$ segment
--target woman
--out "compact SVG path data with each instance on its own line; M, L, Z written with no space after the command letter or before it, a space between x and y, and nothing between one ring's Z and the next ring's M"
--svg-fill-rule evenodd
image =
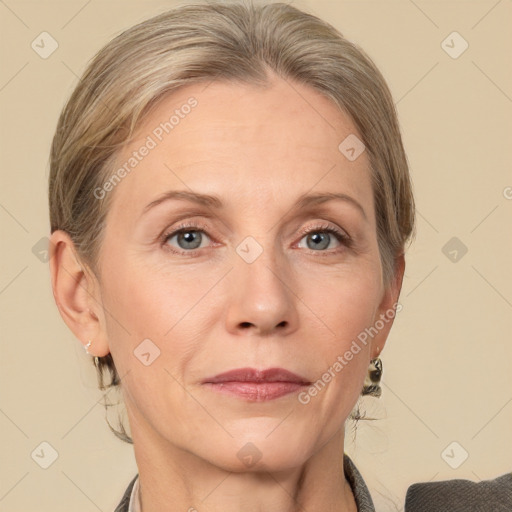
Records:
M62 317L95 361L101 388L120 386L130 422L131 439L123 429L115 434L133 444L138 471L118 507L117 511L240 510L290 511L299 510L374 511L365 482L344 449L344 426L361 394L380 394L381 354L397 310L405 264L404 251L414 232L414 203L407 163L392 98L381 74L366 54L326 23L287 4L250 5L246 2L189 5L164 13L127 30L102 49L89 66L60 117L51 152L50 201L53 292ZM105 371L112 381L104 386Z

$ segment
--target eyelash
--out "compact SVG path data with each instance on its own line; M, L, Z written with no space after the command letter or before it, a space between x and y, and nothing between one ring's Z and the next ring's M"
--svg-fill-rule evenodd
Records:
M166 231L161 237L161 244L164 249L176 254L194 256L201 249L183 250L178 250L167 244L168 240L176 235L188 231L186 230L203 232L207 235L207 226L199 223L185 223L178 226L169 232ZM353 244L353 240L345 233L329 225L323 224L300 230L301 239L308 234L318 232L326 232L332 234L343 245L348 248L351 248ZM339 249L332 251L318 251L310 250L311 252L332 254L334 252L339 252Z

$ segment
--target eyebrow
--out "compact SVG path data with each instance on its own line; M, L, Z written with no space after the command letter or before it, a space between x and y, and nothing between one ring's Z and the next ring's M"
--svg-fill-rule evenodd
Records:
M146 205L142 213L142 216L151 209L164 202L172 200L185 200L214 209L221 209L225 206L219 197L207 194L203 194L190 191L175 191L166 192L150 203ZM355 207L363 216L367 220L366 212L360 203L352 197L343 193L317 193L300 196L292 208L299 210L309 207L322 204L332 200L340 200L348 203Z

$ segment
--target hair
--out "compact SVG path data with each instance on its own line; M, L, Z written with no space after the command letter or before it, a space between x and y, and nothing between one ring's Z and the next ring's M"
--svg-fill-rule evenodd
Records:
M286 80L307 85L327 97L352 120L362 139L369 160L376 216L376 226L384 286L389 286L395 273L396 258L404 253L407 240L415 237L415 208L407 160L403 146L394 102L384 78L368 55L327 22L284 3L253 3L247 0L226 3L210 0L206 3L187 4L162 13L125 30L100 50L91 61L60 115L51 147L49 187L49 204L51 231L62 230L69 234L82 261L99 278L97 265L106 216L113 193L100 200L92 193L112 175L114 161L120 148L128 143L143 119L157 102L179 88L195 83L217 81L269 86L269 69ZM112 355L94 359L101 390L121 385ZM117 432L110 427L116 436L125 441L132 442L124 430ZM104 384L103 371L110 372L110 383Z

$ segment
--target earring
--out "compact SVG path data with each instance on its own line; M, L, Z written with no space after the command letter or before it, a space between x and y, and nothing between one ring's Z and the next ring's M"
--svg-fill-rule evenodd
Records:
M92 340L89 340L87 344L84 347L86 353L90 355L91 355L88 350L90 347L92 343ZM99 358L98 356L94 356L94 365L97 367L99 367Z
M380 382L382 376L383 370L382 362L380 358L376 357L370 361L370 364L368 369L368 373L365 379L362 392L362 395L368 395L376 397L380 397L382 393Z

